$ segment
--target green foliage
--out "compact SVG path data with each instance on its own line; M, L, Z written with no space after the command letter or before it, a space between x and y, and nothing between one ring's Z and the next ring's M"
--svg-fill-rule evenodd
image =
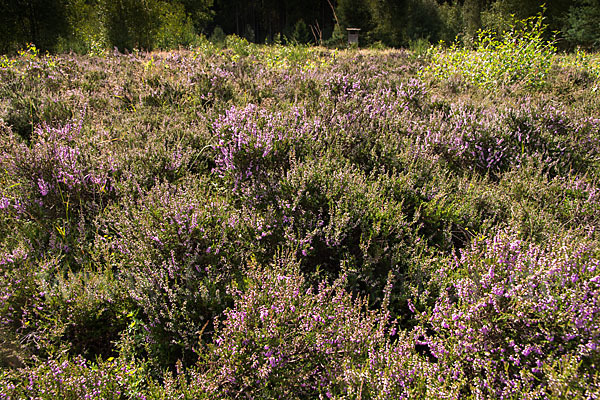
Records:
M131 51L135 48L141 48L150 50L155 46L154 38L159 28L159 0L151 0L147 1L141 0L103 0L101 9L103 22L109 42L122 51L127 50Z
M459 37L459 35L463 33L463 8L457 3L453 2L451 3L445 3L439 6L438 14L441 22L441 27L439 35L441 40L447 43L451 43Z
M220 26L216 26L213 31L209 38L210 42L216 45L224 45L226 40L226 36L223 30Z
M326 45L330 47L337 48L345 47L347 43L347 37L346 32L343 32L339 24L336 24L333 30L330 38L326 41Z
M463 3L462 11L464 27L463 31L467 39L473 39L476 35L479 29L481 29L481 19L482 5L480 0L465 0Z
M293 31L292 38L298 43L302 44L306 44L312 41L311 34L304 20L300 19L296 24Z
M320 50L305 44L295 42L290 44L284 45L280 43L269 45L260 45L249 42L247 39L234 35L229 35L221 42L216 41L218 37L202 44L195 49L198 54L202 53L207 55L216 53L227 54L236 61L242 58L251 58L255 61L273 70L286 70L290 68L298 68L305 71L331 64L331 58L326 55ZM222 46L226 48L222 50L218 48ZM218 31L216 35L221 35Z
M375 40L379 40L389 46L399 46L403 44L404 40L404 27L407 21L411 17L407 14L408 0L399 1L383 0L381 1L372 2L372 12L375 25L373 29L372 35Z
M186 14L183 4L177 3L171 3L164 2L159 5L159 17L160 25L156 34L156 47L163 49L171 49L179 46L183 46L187 47L197 42L197 37L191 17Z
M180 2L185 8L185 12L193 23L195 32L207 34L204 30L212 21L215 15L213 10L214 0L180 0L174 3L177 6Z
M502 1L496 1L487 9L481 12L480 23L480 27L495 33L500 33L511 30L513 25L519 20L525 19L531 15L520 13L521 9L516 10L512 2ZM518 16L514 13L519 12Z
M426 39L434 43L439 41L440 37L440 32L442 28L442 22L439 15L439 7L435 1L436 0L411 0L409 4L407 12L409 16L405 33L407 41L414 41L420 39Z
M68 0L66 5L67 9L67 17L69 24L70 30L69 34L61 38L57 50L62 52L71 51L75 51L79 53L87 53L95 55L101 55L105 49L109 46L99 10L99 0L96 0L92 2L84 0Z
M67 17L66 0L6 0L0 3L0 52L12 52L28 43L34 43L43 51L54 50L59 39L68 35L69 31L69 25Z
M546 41L543 36L545 31L542 14L535 17L520 21L510 30L498 35L490 31L480 31L475 44L475 52L459 47L456 43L447 50L441 47L431 49L431 63L426 70L425 75L441 80L457 75L461 77L471 84L490 89L496 87L502 87L512 85L517 83L529 88L538 88L544 86L548 78L556 51L555 43Z
M540 8L547 14L548 6L553 6L556 1L549 1L543 2L536 0L496 0L488 7L481 9L481 25L484 29L491 30L495 32L502 32L510 29L515 22L527 19L533 17L540 12ZM552 26L552 29L556 29L556 26Z
M479 29L491 30L497 33L510 29L512 23L535 15L541 6L538 0L447 0L341 0L329 3L320 0L292 1L285 6L272 0L251 0L244 2L236 0L146 0L6 0L0 3L0 53L10 53L33 41L41 50L100 54L104 50L115 46L121 50L186 47L197 42L197 35L211 33L206 30L221 26L225 34L234 34L244 37L251 42L273 42L275 38L284 36L303 44L313 41L313 28L317 36L326 38L330 46L343 46L347 27L361 27L361 46L377 42L396 47L408 45L410 41L421 39L451 41L459 34L469 45L475 40ZM598 21L599 4L597 0L546 0L548 32L562 32L569 45L592 47L597 45L598 39L594 29Z
M369 4L366 0L339 0L337 6L337 13L342 29L349 28L360 28L365 31L368 31L372 27L371 23L372 13Z
M600 43L600 34L597 28L600 21L600 3L595 0L584 0L575 5L570 8L567 17L565 35L567 40L574 44L580 44L587 47L597 47Z
M121 50L131 50L138 48L149 50L156 48L174 48L178 46L188 46L197 42L198 40L193 22L184 5L177 1L153 0L125 0L111 1L103 0L101 10L102 22L107 41Z
M144 365L121 359L109 358L105 360L99 359L94 362L89 362L81 357L62 357L56 360L50 360L33 367L26 368L19 374L9 372L0 377L0 393L8 399L27 398L34 398L42 400L51 400L55 399L76 400L84 398L97 400L146 399L144 387L148 379Z
M225 42L227 48L232 50L237 56L245 57L251 54L253 46L249 42L246 38L240 37L236 35L228 35Z

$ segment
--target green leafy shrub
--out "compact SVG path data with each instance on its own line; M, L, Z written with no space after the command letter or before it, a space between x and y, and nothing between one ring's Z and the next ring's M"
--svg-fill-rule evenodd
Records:
M582 0L570 7L566 17L566 22L564 30L565 38L570 42L589 47L597 47L600 43L600 37L595 27L600 19L600 13L597 2L592 0Z
M488 89L519 84L528 88L538 88L544 86L551 68L556 50L554 43L544 40L544 29L542 14L519 22L509 31L504 32L498 36L490 31L481 31L474 45L475 51L453 44L448 50L441 47L433 48L430 53L431 62L424 72L426 76L438 81L448 79L454 75L462 76L468 83Z
M162 2L159 7L159 14L160 26L156 34L156 47L163 49L171 49L180 46L188 47L196 43L198 40L193 23L190 17L186 14L184 6L180 3L176 2L172 3Z

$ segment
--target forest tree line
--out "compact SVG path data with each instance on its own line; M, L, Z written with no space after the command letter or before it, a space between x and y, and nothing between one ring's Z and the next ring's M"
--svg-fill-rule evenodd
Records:
M409 46L426 41L431 43L460 41L468 45L481 28L500 32L510 28L514 22L536 15L543 11L549 37L553 35L563 48L583 47L592 48L600 46L600 0L435 0L126 0L1 0L0 5L0 53L11 53L32 42L41 50L54 52L73 51L83 53L100 48L116 48L122 51L135 49L165 49L194 45L203 36L215 41L223 40L226 35L235 34L252 42L263 43L283 42L310 43L334 46L343 44L347 27L361 28L360 45L376 45L396 47Z

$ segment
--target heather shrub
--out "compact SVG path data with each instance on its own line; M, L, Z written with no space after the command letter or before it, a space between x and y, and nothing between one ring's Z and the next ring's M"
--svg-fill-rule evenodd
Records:
M411 133L411 120L420 119L427 102L428 94L422 83L416 79L394 82L393 87L385 86L381 87L375 78L372 83L360 76L331 75L325 86L334 103L322 106L324 115L318 120L325 133L318 138L321 146L334 149L336 157L349 159L353 163L368 172L383 168L390 170L407 168L407 162L398 154L403 154L407 145L412 145L412 140L405 133Z
M153 186L157 180L176 182L190 173L208 173L213 165L207 154L206 147L209 142L207 131L202 121L191 122L183 118L160 118L160 114L147 110L138 114L122 116L117 127L113 128L96 127L94 144L100 156L94 161L104 170L110 172L112 186L118 196L138 196Z
M72 123L56 128L45 125L37 128L29 144L22 141L9 131L0 138L0 142L4 152L1 164L4 171L4 178L8 183L1 191L3 204L2 211L15 220L15 230L34 244L38 255L48 250L61 254L67 254L71 260L81 264L87 256L85 248L91 234L90 225L94 217L114 196L110 171L102 168L95 158L98 150L81 136L82 127L81 122L77 125Z
M24 365L25 352L22 346L16 337L16 335L5 327L1 327L0 330L0 368L6 369L11 368L18 368Z
M87 267L77 272L63 272L58 268L52 280L47 278L42 282L45 286L43 296L45 302L41 305L44 309L38 316L44 320L52 319L52 323L39 332L40 339L54 346L57 352L64 349L74 356L82 356L88 360L94 360L99 356L106 358L117 355L120 350L118 344L123 332L131 322L128 316L135 306L131 300L126 286L118 279L110 269L103 267Z
M518 228L524 238L531 238L542 244L565 229L574 229L584 226L596 229L598 225L598 207L596 178L583 175L566 174L562 176L552 176L545 171L546 165L539 160L528 160L521 168L506 172L500 180L498 190L506 194L509 199L508 204L512 204L508 224Z
M281 271L266 272L254 271L249 276L247 286L243 292L239 290L235 291L236 306L225 314L226 318L222 325L218 325L212 352L207 364L215 375L212 381L212 390L222 393L221 397L229 397L246 388L258 388L256 395L263 397L299 397L324 394L334 376L341 373L341 368L332 363L341 361L345 354L358 359L365 350L364 345L378 325L374 316L362 315L365 303L353 303L350 297L342 291L339 282L336 287L321 286L317 293L307 289L299 272Z
M5 338L15 340L20 344L13 347L13 357L23 361L34 355L44 357L68 352L91 359L99 355L108 356L117 352L114 346L127 322L125 317L130 306L121 284L106 270L95 270L89 267L77 272L65 272L65 264L58 258L36 259L31 250L21 246L2 253L1 267L2 301L0 305L0 331L7 332Z
M415 187L414 216L415 224L419 234L429 245L448 254L469 244L473 237L482 234L487 234L497 226L506 223L511 217L511 199L506 190L501 190L493 180L477 173L466 173L460 177L438 167L430 173L427 180L416 174L412 183Z
M368 174L345 162L336 162L328 157L297 164L282 180L276 207L278 225L276 232L283 237L279 240L298 253L304 271L310 274L317 269L334 278L344 271L348 276L352 289L371 294L371 301L379 301L388 272L393 271L395 275L406 273L420 247L418 238L414 234L404 203L413 194L401 176Z
M531 98L526 98L514 107L498 108L482 108L469 104L455 103L432 112L428 117L414 122L410 130L417 133L420 137L415 147L424 152L424 157L432 153L448 162L454 171L471 170L497 177L501 173L520 166L531 158L544 160L546 170L554 175L560 175L572 169L585 171L596 162L598 152L596 142L597 120L571 116L549 104L531 104ZM586 151L582 151L581 142L587 143Z
M21 334L26 334L36 330L37 326L38 307L43 303L43 289L39 288L40 277L46 275L48 270L52 268L52 263L41 263L37 264L29 259L28 249L23 246L16 246L12 249L2 249L0 271L2 302L0 306L0 317L1 331L11 333L15 336L13 340L19 339ZM18 346L15 356L22 361L25 350Z
M550 58L551 48L535 41L510 65L487 66L505 89L473 82L465 67L477 72L476 54L493 61L491 38L475 53L463 52L475 64L447 66L461 72L446 79L419 72L429 67L432 59L394 50L332 51L302 46L260 46L232 37L226 50L201 42L191 51L122 54L108 51L100 57L69 55L45 57L32 48L0 63L0 363L5 369L0 380L12 397L114 397L179 398L280 397L303 398L531 398L592 397L598 383L594 300L597 296L593 268L597 260L598 107L592 58L552 56L552 76L540 87L541 75L518 66L538 49ZM498 38L498 52L506 55L525 43ZM71 376L88 386L65 386Z
M69 123L73 119L78 102L72 98L63 98L50 89L52 84L51 80L44 90L38 86L43 79L33 78L34 82L21 81L16 85L10 85L15 80L7 79L8 84L0 85L0 91L4 98L1 116L7 124L11 126L12 130L22 138L26 140L30 140L39 124L45 123L52 125Z
M432 278L440 293L434 307L420 315L421 322L431 330L427 340L436 359L459 365L471 384L462 388L468 395L490 397L549 396L554 389L553 374L559 373L561 364L564 368L565 378L571 392L584 397L595 391L592 384L597 378L595 370L598 362L598 316L597 249L594 242L575 232L554 238L543 245L530 244L519 239L516 233L506 230L492 237L478 239L445 268L440 268ZM576 371L566 367L575 360L578 364Z
M163 77L155 72L145 78L145 82L146 86L144 91L145 93L141 100L144 105L152 107L164 107L182 103L184 99L185 91L179 84L179 82L174 82ZM153 59L151 59L147 67L148 70L152 69Z
M10 108L5 115L6 122L11 125L13 130L23 139L28 140L32 137L37 126L43 122L50 123L64 123L70 120L73 115L69 104L54 98L37 95L21 96L15 93L15 97L11 99Z
M565 176L568 172L573 170L583 173L593 173L599 156L598 139L599 120L578 110L571 110L566 107L556 105L544 100L533 103L532 99L526 98L520 107L506 111L507 124L520 138L524 143L525 152L535 155L540 155L548 165L547 169L554 176Z
M190 81L195 90L193 101L200 104L203 107L207 108L227 103L236 97L236 92L233 86L234 77L232 72L221 68L209 72L203 71L195 72Z
M81 136L82 120L79 125L71 124L56 128L47 125L37 128L30 144L28 145L9 133L2 138L5 151L3 161L5 172L19 185L20 197L12 200L25 212L43 218L69 217L71 212L77 217L83 206L87 209L100 207L111 190L108 173L104 171L95 170L91 160L93 155L90 148L86 148ZM73 205L69 211L69 204Z
M151 354L160 364L167 365L182 357L188 362L199 335L214 316L224 309L227 303L226 285L240 274L239 266L252 236L246 236L247 220L252 217L233 208L210 184L205 178L196 177L176 185L158 182L138 199L127 198L106 210L99 223L99 229L105 233L97 238L96 249L124 282L132 300L141 313L138 317L145 330L143 337L148 341Z
M415 351L410 335L396 334L395 324L390 318L385 299L380 311L368 311L365 299L354 298L344 290L344 277L330 285L323 282L317 288L307 285L294 262L281 258L274 265L264 268L252 265L244 287L234 288L235 306L224 313L224 319L217 324L214 343L208 346L196 371L192 372L190 381L183 386L213 398L231 398L241 394L252 397L271 398L366 398L370 399L405 398L412 394L419 396L433 394L443 385L435 378L436 366L429 363ZM387 286L387 297L392 287ZM452 388L452 383L444 385Z
M217 100L224 103L233 98L234 92L230 80L234 77L232 71L224 65L218 65L222 60L218 57L197 52L190 55L167 54L162 56L158 54L148 54L140 60L143 71L141 75L141 86L133 88L139 94L142 106L161 107L166 110L176 110L178 114L187 111L196 111L198 106L206 107L213 104ZM206 63L216 63L218 67L208 70L200 67ZM194 117L198 116L193 112Z
M77 93L59 93L66 80L66 67L64 61L50 56L40 56L36 47L31 45L26 50L20 51L18 57L6 60L6 67L0 68L0 93L2 100L0 100L0 117L11 126L14 132L27 140L31 137L37 125L44 122L49 124L58 123L64 124L70 121L74 116L75 112L82 104L78 102Z
M492 172L509 167L508 163L513 160L517 162L521 154L520 147L518 154L515 146L511 146L510 141L519 139L513 137L512 132L505 130L501 120L501 115L494 109L478 109L470 104L452 104L448 110L433 111L428 117L420 121L417 129L422 136L421 147L427 152L438 154L455 169L465 169Z

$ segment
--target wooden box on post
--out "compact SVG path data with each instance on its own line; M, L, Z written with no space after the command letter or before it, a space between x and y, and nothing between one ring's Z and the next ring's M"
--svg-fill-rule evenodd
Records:
M347 28L348 36L348 45L351 46L357 46L358 48L359 38L359 33L361 29L359 28Z

